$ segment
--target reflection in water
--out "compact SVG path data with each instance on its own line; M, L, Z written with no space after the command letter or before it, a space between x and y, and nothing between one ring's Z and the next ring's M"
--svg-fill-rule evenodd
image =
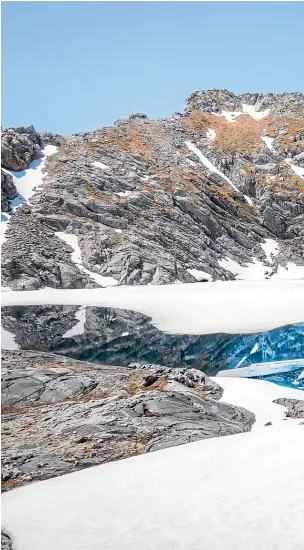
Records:
M216 374L219 370L230 369L263 362L304 358L304 323L282 327L265 333L247 334L217 334L196 336L190 335L175 335L164 333L153 326L149 317L136 312L110 308L86 307L79 321L79 308L72 306L20 306L3 308L2 321L4 329L15 336L15 341L21 349L49 351L82 360L100 363L125 366L132 362L149 362L173 366L190 366L202 369L209 374ZM273 375L271 379L276 382L303 388L303 378L296 379L302 372L293 371L286 373Z

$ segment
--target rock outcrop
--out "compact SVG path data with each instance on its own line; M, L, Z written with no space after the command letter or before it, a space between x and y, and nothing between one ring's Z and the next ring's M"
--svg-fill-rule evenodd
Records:
M287 408L286 416L292 418L297 418L304 419L304 400L293 399L289 398L280 398L273 401L276 403L283 406Z
M185 113L176 113L166 119L151 120L141 113L120 119L111 127L64 137L36 133L32 127L4 130L2 163L9 171L26 168L31 160L41 154L41 148L50 143L58 145L58 152L46 160L46 172L42 187L33 195L30 205L22 205L10 221L3 250L3 284L14 289L32 289L47 286L58 288L99 286L90 275L72 261L73 249L62 238L62 233L77 236L83 265L86 270L116 280L118 284L159 284L214 279L234 280L235 274L222 260L227 258L244 267L255 258L265 265L265 277L276 271L278 265L292 262L302 266L304 262L304 179L304 94L234 94L225 90L197 91L187 99ZM276 239L280 247L275 262L268 259L261 245L266 238Z
M16 198L18 194L11 174L1 169L1 211L10 214L12 213L12 209L11 202L14 198Z
M202 372L195 369L173 369L150 364L144 365L134 364L128 368L111 367L75 361L55 355L26 351L3 352L2 363L2 478L4 490L37 480L59 475L98 464L164 448L213 437L235 434L250 430L255 418L253 413L218 400L222 395L222 389Z
M32 160L39 158L41 155L41 138L32 125L27 127L9 128L2 131L1 158L1 163L4 168L14 171L19 171L28 168Z

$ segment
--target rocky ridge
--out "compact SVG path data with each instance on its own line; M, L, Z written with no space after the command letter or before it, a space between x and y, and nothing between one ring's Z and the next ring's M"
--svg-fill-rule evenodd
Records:
M59 147L57 153L46 159L46 173L43 184L28 203L24 203L10 220L3 249L2 284L18 290L44 287L67 288L93 287L100 284L90 276L90 272L110 278L119 284L159 284L214 279L234 279L235 275L223 260L232 260L242 267L256 259L264 264L267 278L276 272L278 265L292 262L303 266L304 188L304 95L299 93L273 94L234 94L225 90L196 91L187 99L184 113L175 113L167 119L150 120L143 114L131 115L118 121L111 127L65 137L36 133L33 127L3 130L2 165L6 171L24 170L49 142ZM270 260L261 246L266 238L276 239L279 245L278 255ZM14 192L5 175L2 187L6 212ZM81 258L77 265L72 257L73 249L65 235L77 237Z

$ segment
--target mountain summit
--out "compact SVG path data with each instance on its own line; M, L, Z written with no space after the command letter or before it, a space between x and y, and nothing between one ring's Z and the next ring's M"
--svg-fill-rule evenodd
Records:
M159 284L216 280L279 278L303 278L304 266L304 93L233 94L227 90L195 91L186 99L185 111L164 119L151 120L143 113L133 114L119 120L112 126L66 137L36 132L33 126L2 130L2 170L1 185L5 232L2 254L2 284L15 290L37 289L42 287L75 288L114 285Z

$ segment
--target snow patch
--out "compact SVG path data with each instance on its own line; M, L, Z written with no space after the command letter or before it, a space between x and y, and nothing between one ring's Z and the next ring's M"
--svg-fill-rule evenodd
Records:
M253 206L253 201L249 196L245 195L244 196L244 197L247 203L251 206Z
M143 181L148 181L149 179L153 179L157 178L157 175L155 174L149 175L147 174L140 178Z
M114 193L120 197L126 198L127 197L133 192L131 191L126 191L128 190L121 192Z
M279 251L279 246L276 240L268 238L266 238L264 243L261 244L261 246L264 251L266 256L269 263L273 263L273 256L277 256Z
M77 311L75 314L75 318L78 322L75 326L68 330L62 337L64 338L68 338L84 334L84 330L86 319L86 308L85 306L81 306Z
M196 280L200 282L205 280L210 281L212 280L212 276L210 274L200 270L194 269L187 269L187 270Z
M244 104L242 106L242 111L225 111L223 110L220 114L216 113L212 113L216 116L225 117L226 120L233 123L236 122L236 118L241 115L246 114L252 117L256 120L260 120L269 115L271 109L267 109L263 111L257 111L255 107L256 106Z
M213 129L208 129L207 134L206 132L206 137L209 141L213 141L215 139L216 135L216 131Z
M233 123L236 122L236 118L244 113L241 112L243 111L230 111L232 112L226 111L222 111L220 114L216 113L212 113L216 116L223 117L221 116L225 117L226 120Z
M100 168L104 170L109 169L109 165L108 167L107 165L103 163L98 161L95 161L91 163L95 166L95 167Z
M18 193L17 197L10 201L9 201L12 207L12 215L5 213L1 213L1 245L5 242L6 239L5 234L11 217L15 214L16 210L24 201L29 203L29 200L37 189L42 186L43 180L47 172L41 173L45 165L45 158L56 153L58 149L56 146L48 145L42 151L43 155L44 156L31 162L29 168L19 172L4 170L8 174L12 175L15 186Z
M192 166L195 167L196 165L197 164L190 159L186 158L185 160Z
M79 305L120 308L139 312L152 318L153 325L163 331L174 334L212 334L220 332L232 334L240 334L267 331L288 324L304 322L304 281L275 281L271 280L261 281L218 281L210 283L193 283L141 286L121 286L116 288L96 289L43 289L32 291L6 292L2 294L2 305L6 306L47 304L62 305Z
M35 160L31 162L30 166L26 169L21 171L13 171L11 172L18 194L23 197L24 201L29 203L30 199L33 195L35 191L42 186L43 182L46 172L42 173L45 166L45 159L50 156L56 153L58 149L56 146L51 145L47 145L42 151L43 157Z
M108 286L114 286L118 284L118 281L112 277L107 277L91 271L87 269L83 266L80 247L79 247L77 235L71 233L57 232L56 231L55 235L62 240L68 244L73 250L71 257L72 261L77 265L79 269L87 274L92 279L98 284L103 287Z
M235 261L227 257L218 261L218 264L223 268L229 271L235 275L237 279L242 280L249 281L262 280L266 277L269 272L269 268L265 267L265 265L254 257L253 256L252 263L248 263L244 266L242 266Z
M241 193L238 189L227 176L226 176L211 163L196 146L189 141L186 141L185 143L189 150L195 153L204 165L212 172L217 174L229 184L236 192Z
M250 105L244 104L242 106L243 113L249 115L256 120L260 120L268 116L270 112L270 109L267 109L263 111L257 111L255 106L254 105Z
M197 147L189 141L186 141L185 143L189 150L195 153L204 165L212 172L217 174L231 186L237 193L242 194L229 178L213 165ZM248 204L251 206L253 205L253 201L246 195L243 195Z
M259 346L258 343L255 343L253 347L250 352L250 355L254 353L258 350Z
M262 280L269 276L271 272L268 266L265 265L255 257L253 257L252 262L242 266L235 261L227 257L218 261L219 265L232 273L240 280ZM272 265L275 257L279 251L279 246L276 240L268 238L261 245L261 246L266 256L268 263ZM295 270L291 270L289 274L291 276L285 278L294 279L303 278L298 276L301 271L297 266L297 277L294 277ZM279 267L278 274L272 275L271 278L284 279L283 278Z
M269 136L264 136L263 135L262 140L266 145L268 149L272 152L275 152L275 150L273 146L274 138L273 138Z
M304 178L304 168L298 166L294 164L292 164L291 159L286 159L286 162L294 172L297 175L303 178Z

